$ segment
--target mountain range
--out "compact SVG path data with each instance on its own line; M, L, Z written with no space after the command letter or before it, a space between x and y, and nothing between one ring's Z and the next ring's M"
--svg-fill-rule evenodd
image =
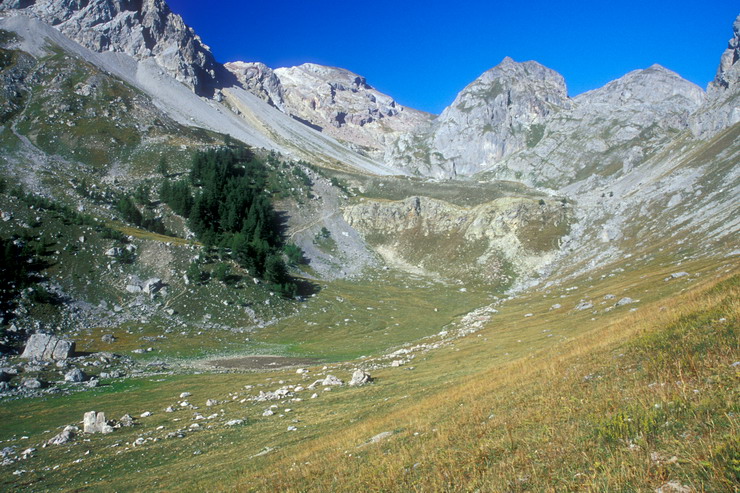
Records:
M4 260L0 298L0 434L3 461L0 483L11 489L28 478L32 487L152 489L212 489L208 479L230 477L223 489L454 490L462 484L485 490L642 489L620 464L647 468L640 480L662 489L684 464L696 490L727 486L717 458L737 451L730 433L694 428L672 442L650 438L674 431L674 423L715 422L732 429L731 391L723 384L737 365L736 302L740 214L740 15L713 80L705 90L659 64L630 72L602 87L571 98L563 76L535 61L505 59L466 86L439 116L406 107L349 70L309 63L280 69L249 61L218 62L204 40L161 0L0 0L0 238ZM74 423L103 404L129 418L89 423L90 448L94 453L58 470L50 465L76 456ZM580 445L543 445L560 431L576 434L610 471L581 463ZM69 356L50 358L44 347L35 358L31 335L68 339ZM686 367L696 372L696 394L654 382L683 381ZM704 342L662 343L694 323ZM597 401L600 410L572 420L558 409L578 413ZM31 452L22 451L21 435L45 440ZM696 361L703 348L710 348L708 375ZM161 472L171 467L182 473L183 485ZM353 373L351 391L333 375ZM672 463L670 445L688 450ZM159 447L158 463L140 447ZM548 430L531 428L543 419Z

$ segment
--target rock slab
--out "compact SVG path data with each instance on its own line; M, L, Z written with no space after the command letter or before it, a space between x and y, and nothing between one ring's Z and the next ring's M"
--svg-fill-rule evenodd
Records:
M21 357L27 359L32 359L48 361L55 360L64 360L73 355L75 350L75 342L61 339L51 335L38 333L31 335L27 343L25 349Z

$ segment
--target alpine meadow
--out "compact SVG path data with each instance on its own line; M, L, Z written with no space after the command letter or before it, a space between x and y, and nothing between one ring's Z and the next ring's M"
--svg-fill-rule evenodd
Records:
M716 53L717 74L705 89L658 64L630 72L600 87L572 97L561 74L537 62L504 59L464 87L438 116L405 106L350 70L310 63L276 69L255 61L218 62L208 45L164 0L0 0L0 489L7 491L513 492L556 491L732 492L740 488L740 16L727 19L727 49Z

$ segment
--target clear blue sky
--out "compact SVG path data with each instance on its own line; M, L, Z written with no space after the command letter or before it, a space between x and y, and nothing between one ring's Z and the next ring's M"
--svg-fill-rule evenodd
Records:
M262 1L236 0L167 0L173 11L181 15L212 49L218 61L260 61L274 68L310 62L345 68L367 77L368 83L405 105L438 114L460 90L507 55L518 61L535 60L563 74L571 96L600 86L630 71L659 63L704 88L713 77L732 30L733 21L740 12L738 0L606 1L494 1L374 0L366 1L306 0Z

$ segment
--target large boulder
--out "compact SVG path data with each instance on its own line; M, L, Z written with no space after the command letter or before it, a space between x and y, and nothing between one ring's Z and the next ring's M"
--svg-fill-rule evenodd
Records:
M52 445L60 445L68 443L73 440L78 429L76 426L66 426L62 432L55 436L46 443Z
M359 386L363 385L372 381L370 374L362 370L359 369L354 371L351 381L349 383L350 386Z
M165 286L161 279L157 278L152 278L144 282L142 289L145 293L149 294L153 294L159 291L163 287Z
M46 361L57 360L64 360L73 355L75 350L75 342L61 339L51 335L38 333L31 335L21 356L26 359L33 359Z
M84 414L83 423L83 431L86 433L104 433L104 434L113 432L113 427L107 422L104 412L99 412L91 411Z
M83 371L77 368L74 368L65 374L64 378L66 382L78 383L82 382L86 380L87 376Z

